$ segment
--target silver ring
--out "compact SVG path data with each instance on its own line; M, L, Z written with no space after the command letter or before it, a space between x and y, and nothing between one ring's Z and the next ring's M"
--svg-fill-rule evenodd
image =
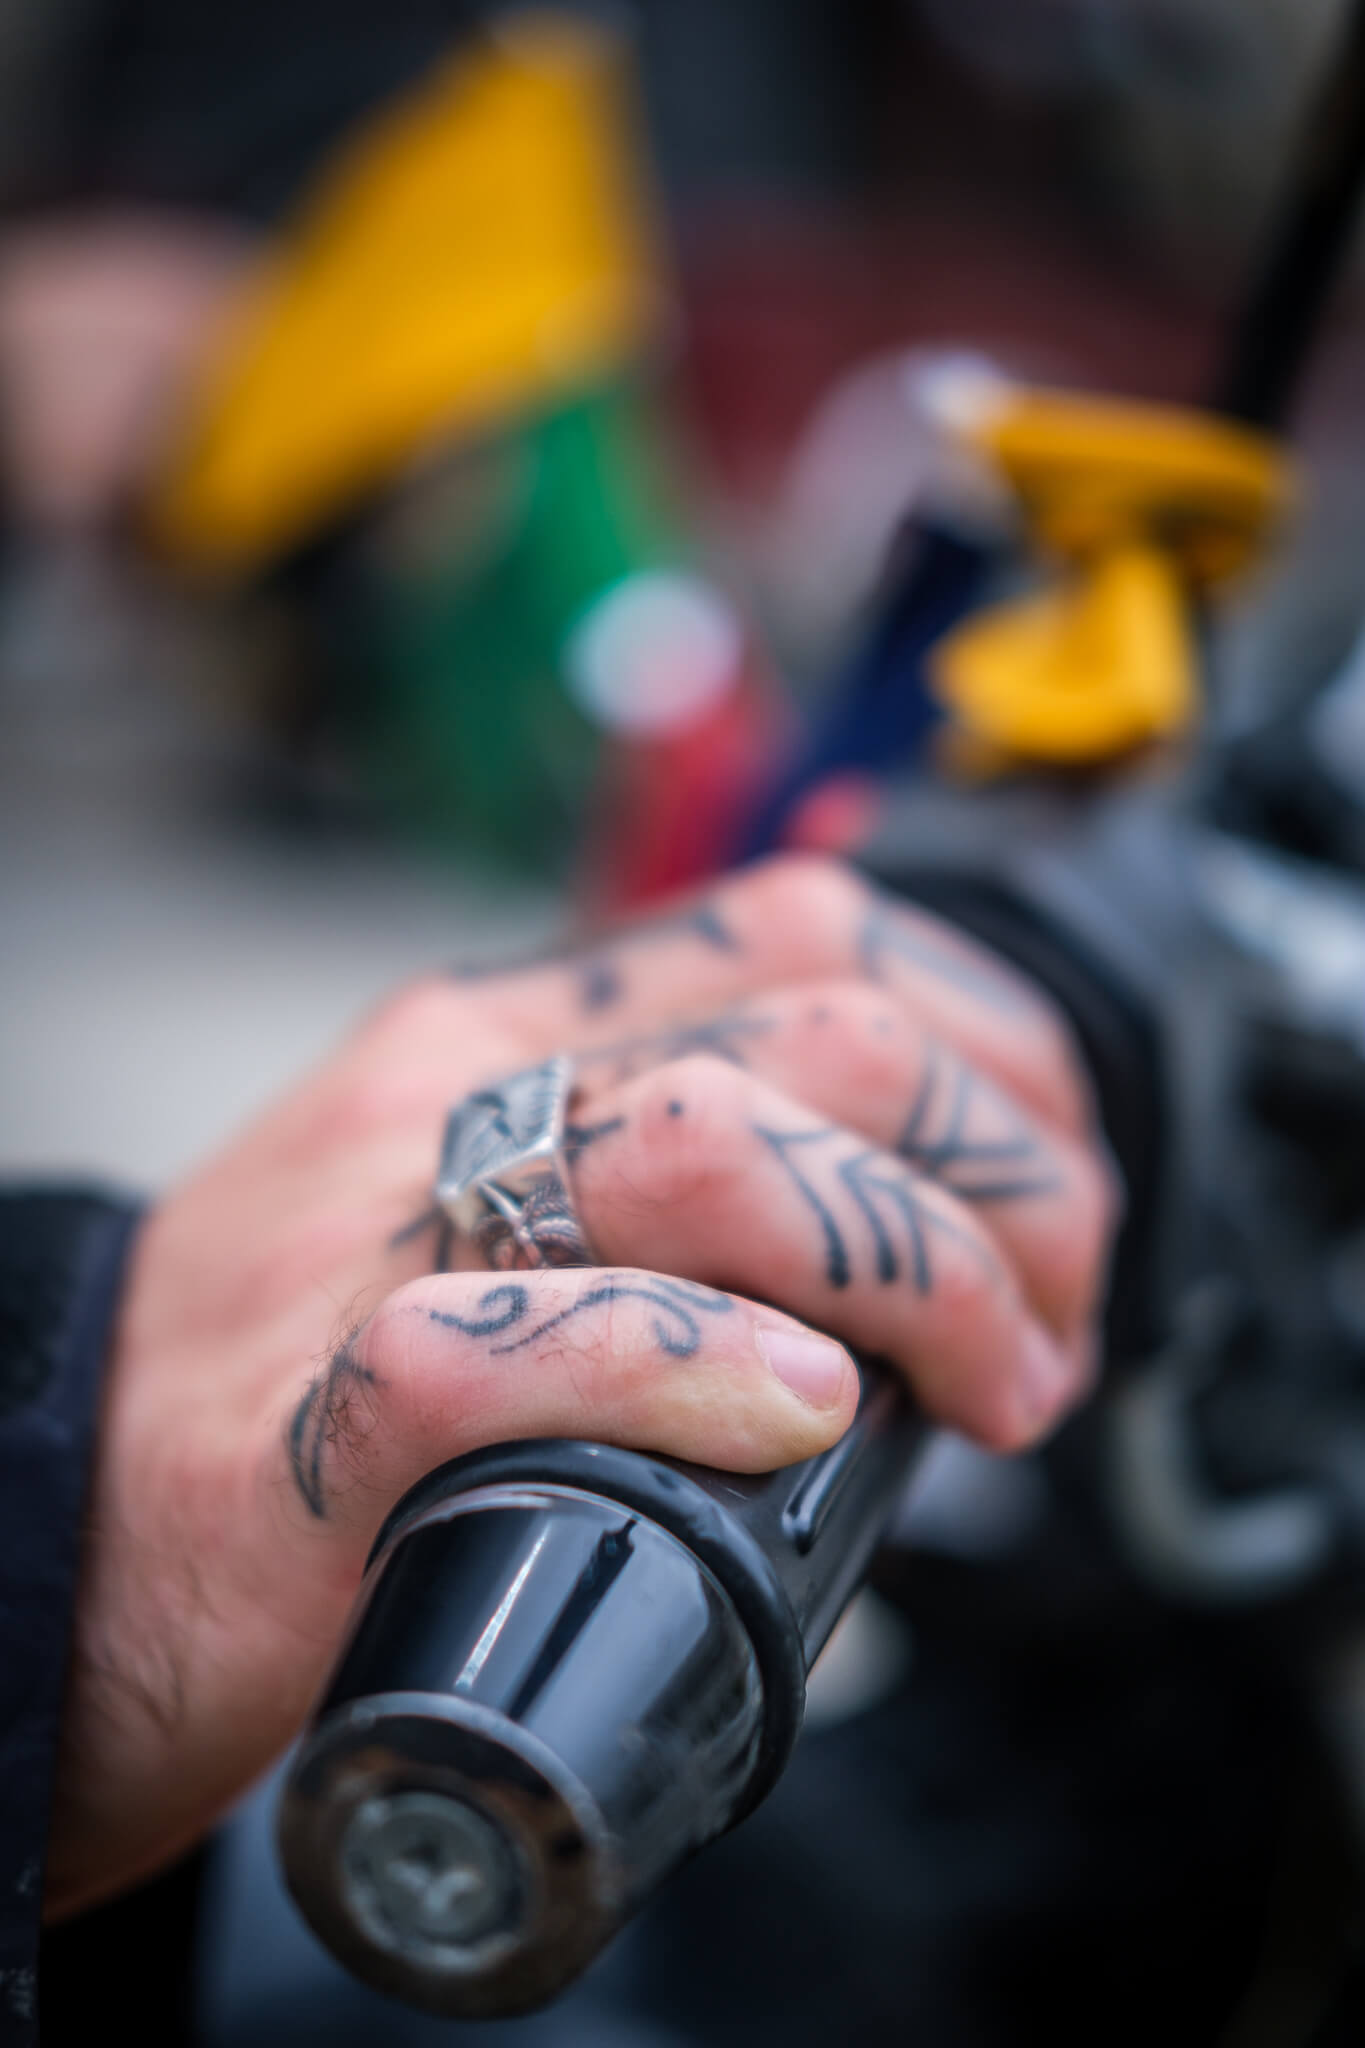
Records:
M566 1117L573 1091L573 1063L562 1054L468 1096L451 1111L445 1128L435 1192L436 1202L453 1227L475 1243L488 1264L496 1270L548 1267L590 1266L596 1263L570 1195L564 1149Z

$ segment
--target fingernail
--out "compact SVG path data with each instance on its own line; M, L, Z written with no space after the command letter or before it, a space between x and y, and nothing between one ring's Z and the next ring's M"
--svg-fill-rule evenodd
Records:
M852 1363L842 1347L830 1340L804 1331L783 1327L760 1327L757 1332L759 1346L775 1376L804 1401L817 1409L834 1406L844 1393Z
M1025 1325L1018 1366L1018 1400L1025 1426L1032 1435L1041 1434L1054 1424L1075 1390L1077 1372L1054 1339L1037 1323Z

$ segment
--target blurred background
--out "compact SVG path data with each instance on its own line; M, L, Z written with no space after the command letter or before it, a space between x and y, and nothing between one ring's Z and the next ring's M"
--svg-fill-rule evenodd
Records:
M230 1131L400 977L438 964L515 958L732 861L856 659L906 514L978 487L949 478L923 393L939 368L1187 405L1210 393L1309 94L1348 12L1341 0L648 0L530 12L435 0L0 0L0 1169L92 1172L156 1191ZM895 1566L822 1681L820 1724L774 1805L605 1966L585 2000L496 2038L665 2048L681 2041L1034 2042L1306 2043L1351 1916L1359 1844L1274 1679L1188 1612L1171 1621L1086 1573L1084 1528L1047 1520L1043 1474L950 1450L909 1525L922 1610L908 1629ZM1220 730L1261 731L1343 670L1365 615L1365 268L1354 254L1291 422L1304 485L1292 536L1219 611ZM451 2033L357 1992L301 1933L272 1875L262 1794L219 1850L202 2024L210 2041L417 2041ZM839 846L859 836L875 794L858 774L786 807L787 842ZM992 1582L981 1627L954 1629L962 1574L1021 1554L1038 1531L1058 1599L1036 1612L1015 1580ZM1365 1659L1352 1635L1327 1690L1365 1814ZM912 737L893 721L871 748L894 778ZM667 1989L663 2016L620 2018L646 1979ZM1110 1605L1122 1622L1098 1650L1075 1620ZM746 1948L735 1925L757 1898L769 1905Z
M856 631L888 542L927 466L898 372L911 351L971 346L1015 373L1151 398L1201 397L1246 276L1304 91L1342 15L1334 0L668 0L526 17L450 0L209 5L6 0L0 15L0 450L4 485L0 599L0 1160L95 1167L155 1184L182 1167L397 976L437 959L523 950L592 908L638 903L721 860L754 793ZM1296 422L1314 487L1293 551L1240 602L1224 658L1254 703L1320 678L1356 631L1365 397L1359 292L1341 298Z

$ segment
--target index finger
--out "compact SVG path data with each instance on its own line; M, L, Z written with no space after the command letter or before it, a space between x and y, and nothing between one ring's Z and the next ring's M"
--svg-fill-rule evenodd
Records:
M479 1009L510 1030L532 1058L565 1046L589 1049L659 1037L663 1054L722 1050L711 1042L731 1005L773 986L860 976L882 986L892 1000L1012 1084L1020 1096L1065 1128L1082 1132L1093 1122L1069 1029L1050 1001L1000 959L931 914L882 894L848 866L818 857L797 854L768 860L641 924L606 934L577 953L479 982Z

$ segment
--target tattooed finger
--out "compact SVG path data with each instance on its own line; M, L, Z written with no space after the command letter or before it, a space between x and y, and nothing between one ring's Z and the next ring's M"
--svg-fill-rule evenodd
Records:
M847 1426L856 1402L856 1376L843 1346L804 1328L783 1314L702 1285L632 1268L527 1273L496 1282L487 1273L430 1276L396 1291L296 1395L279 1442L291 1494L307 1522L340 1531L349 1543L366 1540L403 1489L445 1459L489 1443L534 1435L579 1436L653 1450L734 1470L759 1471L795 1462L834 1442Z
M611 1109L619 1126L627 1096L619 1084L655 1070L658 1090L672 1100L686 1092L674 1070L677 1058L700 1054L772 1085L808 1110L807 1123L831 1122L935 1181L978 1216L1014 1263L1041 1318L1065 1338L1096 1314L1105 1268L1104 1251L1118 1205L1115 1176L1103 1154L1027 1107L995 1075L966 1059L884 993L866 982L841 981L784 987L737 1007L702 1036L674 1033L582 1063L580 1073L596 1114ZM799 1170L799 1144L788 1163Z
M1081 1391L1084 1313L1049 1328L1041 1308L1072 1288L1089 1307L1097 1282L1094 1259L1076 1284L1046 1268L1073 1259L1076 1240L1097 1244L1103 1227L1057 1197L1051 1230L1017 1239L1031 1254L1025 1262L972 1209L909 1162L754 1076L711 1059L692 1058L629 1082L610 1098L623 1127L610 1141L585 1153L574 1172L576 1198L587 1231L606 1259L625 1262L647 1256L661 1268L768 1300L900 1365L933 1413L999 1447L1014 1447L1039 1435Z
M842 978L864 980L1005 1079L1045 1115L1079 1132L1090 1118L1088 1101L1068 1030L1047 998L1005 963L934 916L882 895L849 867L810 856L783 856L720 882L702 900L606 938L581 954L482 985L477 1000L520 1034L529 1052L569 1043L637 1067L661 1033L678 1039L670 1056L706 1049L740 1064L748 1062L752 1021L735 1030L728 1014L769 987ZM688 1031L709 1033L716 1042L705 1045L682 1043Z

